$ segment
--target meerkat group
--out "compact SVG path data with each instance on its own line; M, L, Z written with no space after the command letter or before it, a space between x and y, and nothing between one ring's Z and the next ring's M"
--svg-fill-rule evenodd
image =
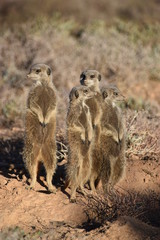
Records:
M85 184L89 182L91 191L95 192L100 180L104 191L106 194L124 175L126 163L125 156L125 144L126 140L125 133L125 126L122 112L116 103L124 99L124 97L116 86L111 86L100 88L101 74L95 70L86 70L81 73L80 78L80 86L73 87L69 95L69 104L66 121L67 128L68 154L68 161L66 165L66 173L65 190L69 185L71 190L70 199L71 203L76 201L76 191L79 190L86 195ZM34 188L36 183L38 166L39 162L43 163L46 170L46 177L49 191L55 193L56 189L52 184L52 178L55 172L57 160L56 159L56 118L57 98L56 89L52 80L52 71L50 67L44 64L37 64L32 66L28 78L34 81L33 85L29 93L27 101L27 106L25 118L25 131L24 160L31 178L30 188Z

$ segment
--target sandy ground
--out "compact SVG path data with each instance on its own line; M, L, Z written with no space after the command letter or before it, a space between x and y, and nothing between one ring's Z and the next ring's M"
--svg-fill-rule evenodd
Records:
M98 228L87 232L84 227L76 228L87 222L87 216L82 203L86 199L79 193L77 193L77 203L69 203L69 197L70 189L67 189L66 192L62 192L60 188L63 184L60 180L63 176L64 166L58 167L58 174L53 181L57 187L57 194L50 194L46 189L45 175L42 170L34 191L28 189L27 179L27 175L20 156L15 154L21 146L20 140L15 141L15 136L12 140L12 133L8 134L8 138L3 138L4 130L1 135L3 140L1 143L6 151L6 156L3 151L1 162L0 181L0 229L4 231L8 228L18 226L26 232L39 231L47 233L50 236L53 223L64 223L61 225L55 228L59 229L59 233L64 231L65 235L65 239L72 239L73 236L84 237L84 239L145 239L160 239L160 234L159 230L160 222L160 209L159 198L154 199L152 208L147 217L149 220L149 225L130 216L122 216L116 219L116 221L111 221L102 228L104 229ZM157 197L160 193L160 164L156 161L143 161L135 157L132 159L127 159L127 169L125 179L115 188L125 193L133 192L142 196L149 196L155 194ZM11 160L9 158L9 150L12 150L13 155ZM10 164L14 158L15 163L14 167ZM57 235L57 239L61 239L62 235Z

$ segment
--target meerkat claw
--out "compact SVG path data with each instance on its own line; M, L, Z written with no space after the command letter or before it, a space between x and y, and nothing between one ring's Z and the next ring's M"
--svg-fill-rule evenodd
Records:
M46 125L44 122L42 124L40 121L40 124L44 129Z
M48 188L48 191L51 193L56 194L57 190L57 189L53 187L54 188Z
M70 203L76 203L76 199L75 198L71 198L70 201Z

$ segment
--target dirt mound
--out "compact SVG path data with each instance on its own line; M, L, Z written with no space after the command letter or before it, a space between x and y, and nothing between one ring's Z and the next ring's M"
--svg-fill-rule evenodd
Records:
M122 240L126 240L130 239L137 240L144 240L148 239L157 240L160 238L160 229L150 226L134 218L128 217L121 217L120 219L113 223L109 230L107 234L108 239L113 240L118 240L116 239Z
M160 237L159 226L160 228L160 201L159 197L160 193L160 167L157 154L150 152L146 160L142 159L142 154L138 154L140 149L139 142L131 140L127 152L127 168L126 177L115 189L110 196L104 196L100 188L97 195L91 195L88 190L89 195L85 197L77 192L77 202L70 204L69 199L70 188L63 192L60 190L64 183L66 158L64 158L57 168L57 172L53 179L53 183L57 188L57 194L51 194L47 191L44 168L41 168L35 190L28 190L27 180L28 176L22 160L23 140L23 129L20 131L1 131L0 147L1 151L0 172L0 214L1 218L0 223L0 228L2 232L0 236L1 239L8 237L16 239L76 239L107 239L139 239L145 239L149 238L158 240ZM133 128L129 135L133 137L136 130L138 131L138 119L136 120L131 117L129 121L137 128ZM65 146L63 137L60 134L58 144L62 143ZM59 157L64 150L60 147L59 152ZM150 144L153 141L146 140L146 144ZM155 150L158 146L154 144ZM148 132L152 129L148 127ZM133 143L135 147L133 153Z

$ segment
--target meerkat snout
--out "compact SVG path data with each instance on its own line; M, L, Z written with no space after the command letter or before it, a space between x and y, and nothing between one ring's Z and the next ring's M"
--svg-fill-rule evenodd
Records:
M30 79L35 80L48 80L48 81L52 80L52 71L50 67L45 64L36 64L32 66L28 75L26 76Z
M88 86L88 87L92 87L99 86L99 81L101 80L101 76L99 72L95 70L85 70L87 71L83 71L80 76L80 81L81 85Z

